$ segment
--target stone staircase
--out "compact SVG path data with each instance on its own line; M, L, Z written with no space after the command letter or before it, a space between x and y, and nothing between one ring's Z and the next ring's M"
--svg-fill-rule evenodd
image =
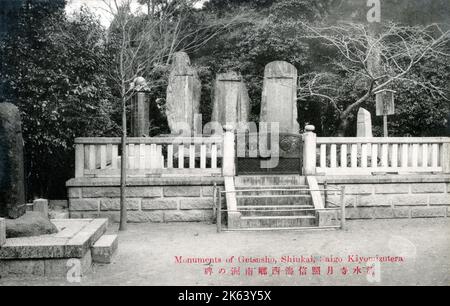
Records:
M275 175L269 176L239 176L235 177L235 183L237 210L241 215L239 223L239 229L288 229L317 227L317 220L311 196L305 178L298 175Z

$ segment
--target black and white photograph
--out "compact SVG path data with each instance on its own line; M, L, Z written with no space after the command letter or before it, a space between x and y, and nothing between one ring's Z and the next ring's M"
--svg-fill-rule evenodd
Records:
M129 286L174 287L163 299L181 304L265 304L278 301L277 288L305 286L450 286L450 0L0 0L0 286Z

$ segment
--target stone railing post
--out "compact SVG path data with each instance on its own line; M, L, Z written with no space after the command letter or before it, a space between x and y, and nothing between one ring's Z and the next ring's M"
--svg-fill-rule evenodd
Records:
M303 135L304 146L303 147L303 175L316 175L316 147L317 143L316 134L314 133L315 127L312 125L307 125L305 128L305 132Z
M85 176L84 175L84 162L85 164L84 157L84 153L85 155L84 149L84 145L82 144L75 144L75 176L76 178Z
M444 142L442 148L442 172L447 174L450 173L450 142Z
M223 145L222 150L223 154L222 167L222 172L223 176L231 177L235 176L235 137L232 125L225 125L223 127L225 131L223 137Z

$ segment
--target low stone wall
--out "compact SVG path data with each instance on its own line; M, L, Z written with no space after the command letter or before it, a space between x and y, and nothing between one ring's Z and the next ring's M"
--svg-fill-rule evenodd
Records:
M345 186L346 195L345 200L347 206L346 215L348 219L376 219L399 218L415 218L450 217L450 175L410 175L348 176L331 176L317 177L320 186L323 187L325 180L330 188ZM338 204L340 203L340 195L329 192L329 200Z
M127 197L128 221L132 223L154 222L158 223L165 222L201 222L213 220L213 187L215 182L218 187L223 188L223 178L218 177L204 178L191 177L187 178L182 177L178 178L128 178L127 183ZM68 191L70 218L108 218L114 222L119 222L120 214L120 197L119 178L77 178L69 180L66 184Z

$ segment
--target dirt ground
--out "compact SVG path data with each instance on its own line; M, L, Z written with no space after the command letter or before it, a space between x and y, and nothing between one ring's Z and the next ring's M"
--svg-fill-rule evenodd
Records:
M215 225L194 223L162 224L130 224L128 231L119 233L119 251L111 265L95 265L92 273L84 277L80 284L71 284L65 281L36 279L8 280L0 280L0 285L191 285L369 285L450 285L450 219L415 219L413 220L379 220L349 221L347 230L272 232L230 232L217 234ZM176 263L176 255L185 258L213 258L221 263ZM250 258L268 258L273 262L240 263L236 260L250 260ZM302 260L302 255L304 260L313 258L314 262L288 262L288 259ZM366 263L367 257L378 257L378 260ZM116 231L117 226L111 226L110 232ZM364 262L354 262L359 256ZM286 262L282 262L284 256ZM232 262L226 262L232 258Z

